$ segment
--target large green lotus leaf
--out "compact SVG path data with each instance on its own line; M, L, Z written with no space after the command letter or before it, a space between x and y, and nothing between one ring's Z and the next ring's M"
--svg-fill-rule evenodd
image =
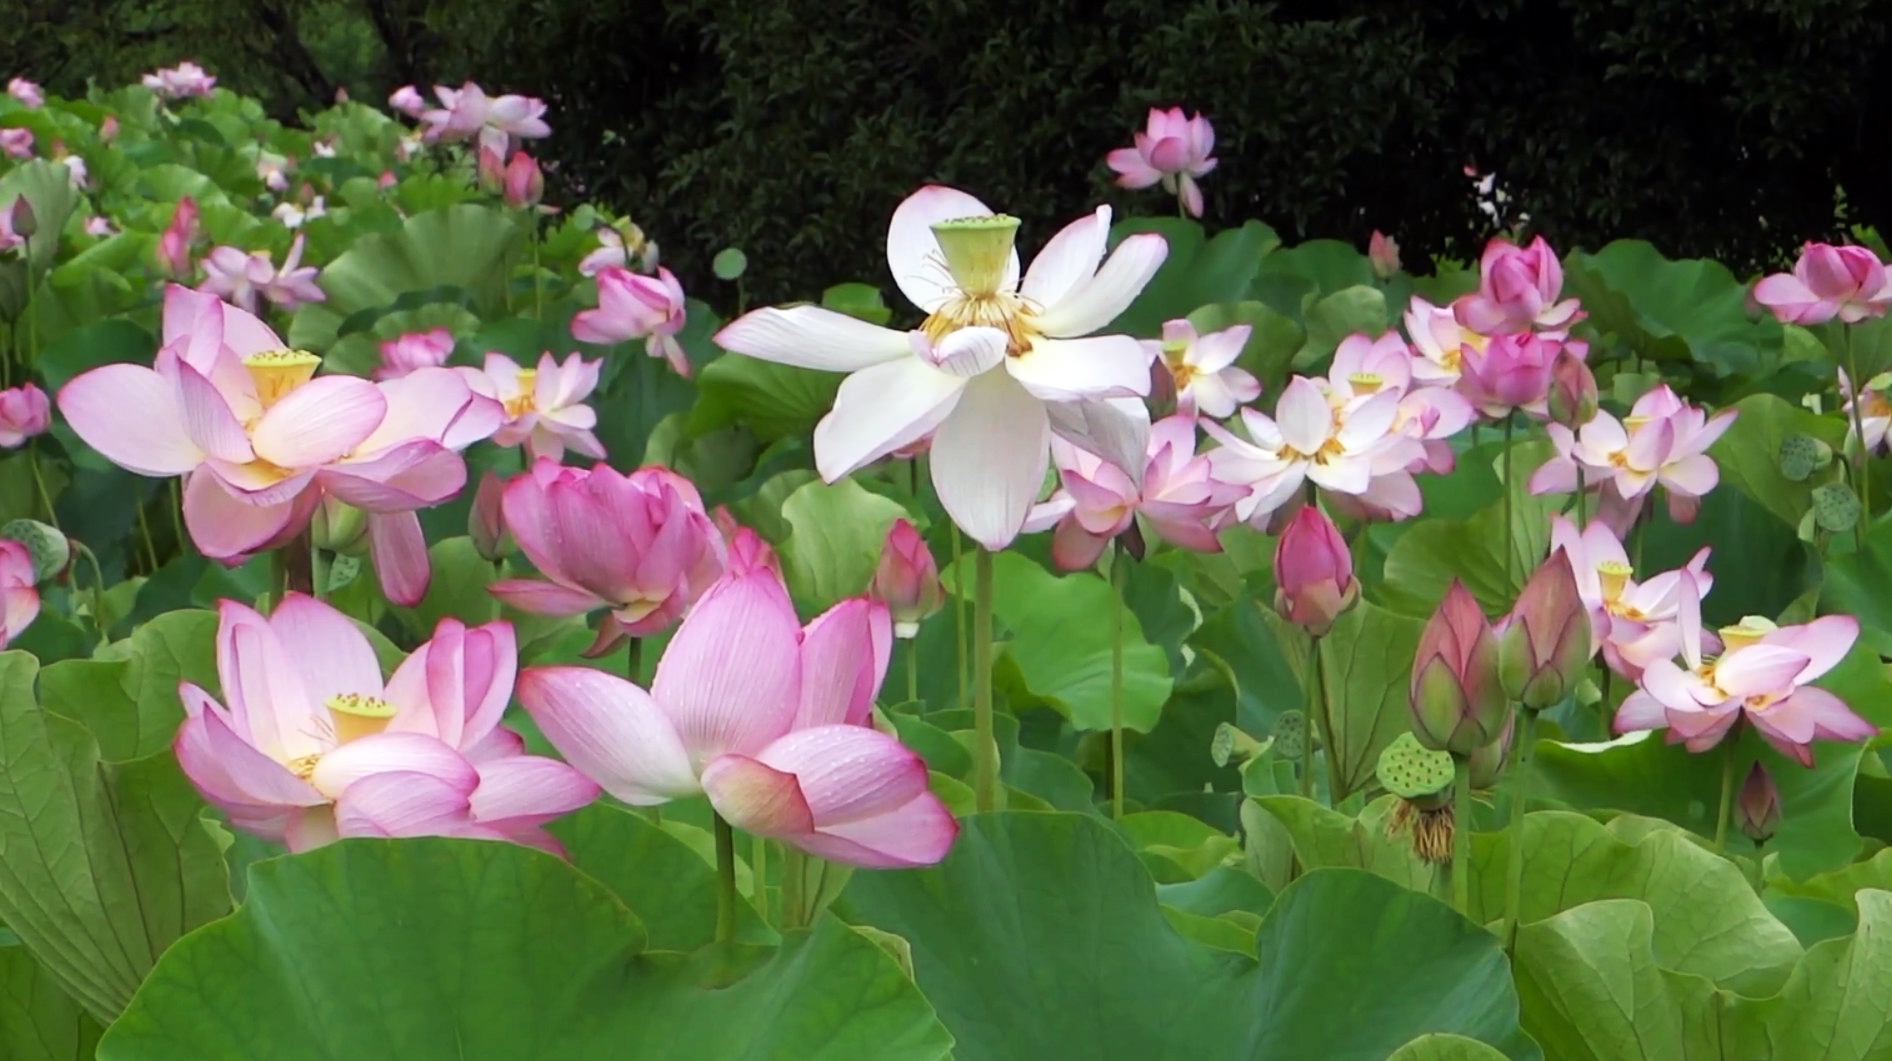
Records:
M1421 1036L1405 1044L1392 1054L1386 1061L1500 1061L1505 1055L1494 1048L1476 1040L1445 1033L1436 1033Z
M1856 615L1861 623L1861 641L1871 645L1882 655L1892 655L1892 512L1874 521L1869 529L1864 550L1831 557L1826 563L1820 597L1821 610Z
M1304 311L1306 343L1293 359L1294 367L1304 370L1312 370L1330 357L1341 342L1351 335L1360 334L1375 338L1386 332L1390 318L1384 292L1376 287L1364 284L1339 290L1311 302Z
M1042 704L1066 716L1078 730L1105 731L1111 724L1112 640L1110 610L1119 609L1123 624L1123 711L1125 728L1145 733L1155 726L1172 687L1165 650L1146 641L1135 613L1122 605L1106 580L1088 571L1057 576L1027 558L1008 551L994 556L994 614L1006 631L1001 643L1004 660L1014 667L1019 687L1006 690L1015 711ZM949 587L963 586L970 596L974 566L969 558L961 565L948 565L942 576Z
M0 945L0 1056L10 1061L92 1061L94 1050L102 1027L63 991L57 981L21 945Z
M141 626L131 638L108 645L95 659L66 661L45 667L39 675L40 701L46 710L83 724L98 742L100 755L108 761L133 760L168 751L184 713L177 692L181 680L214 690L217 683L215 650L218 616L209 610L185 609L163 613Z
M1464 521L1423 519L1396 536L1385 559L1378 596L1386 606L1407 615L1430 617L1456 577L1466 585L1489 615L1507 613L1524 582L1549 551L1550 515L1559 510L1566 499L1528 493L1529 474L1552 455L1549 442L1539 439L1517 439L1511 446L1513 480L1510 534L1505 533L1505 511L1502 496ZM1504 448L1502 443L1466 454L1463 461L1489 454L1494 469L1502 469ZM1470 473L1466 482L1477 482L1478 474ZM1502 483L1502 471L1494 471L1494 478Z
M469 293L483 305L498 302L505 273L501 265L516 235L517 225L509 213L486 205L460 204L411 216L400 232L366 235L322 270L318 280L328 300L303 306L293 320L287 340L295 347L323 351L334 343L345 320L364 311L399 308L393 304L403 295L453 287Z
M57 256L60 241L57 237L80 202L81 196L72 179L72 172L63 164L43 159L32 159L17 165L0 180L0 209L11 209L19 198L24 197L33 211L38 235L28 241L28 261L35 276L44 273Z
M908 515L906 509L894 500L868 491L850 478L831 485L815 480L796 489L783 504L781 513L793 530L785 542L779 544L784 576L796 600L815 611L823 610L844 598L864 593L873 577L889 530L896 520Z
M99 1061L331 1061L338 1058L399 1058L405 1061L628 1061L676 1058L936 1061L947 1056L950 1040L921 994L879 946L829 917L724 987L726 957L711 949L689 956L649 951L645 926L607 888L553 856L513 845L431 839L408 841L347 841L309 854L272 860L253 866L246 901L237 913L198 932L168 953L100 1047Z
M689 432L698 436L739 422L748 426L763 443L806 436L831 407L844 375L784 365L734 353L726 353L704 368L697 378L698 400L690 415Z
M0 916L66 991L94 1017L107 1023L119 1013L159 955L179 936L229 910L230 894L221 851L201 820L202 803L168 752L129 762L108 762L85 726L40 708L32 692L37 663L25 652L0 653L0 852Z
M1384 796L1371 802L1357 818L1298 796L1273 795L1256 798L1253 802L1285 828L1300 864L1309 868L1353 868L1369 871L1416 891L1431 893L1440 877L1436 869L1413 853L1409 831L1388 829L1388 818L1396 805L1396 797Z
M1637 821L1626 817L1607 827L1581 814L1544 810L1526 815L1520 921L1537 921L1582 904L1607 899L1639 899L1653 911L1653 950L1663 967L1708 978L1718 984L1751 992L1777 989L1802 952L1794 935L1770 915L1735 864L1701 847L1677 829L1662 827L1646 830L1632 842L1622 837ZM1510 832L1480 834L1475 838L1473 895L1475 916L1483 923L1503 917Z
M1708 979L1665 969L1657 959L1655 917L1647 903L1624 899L1586 903L1518 929L1514 965L1525 1028L1551 1057L1603 1061L1714 1061L1751 1055L1727 1052L1722 1030L1713 1018L1717 989Z
M1374 285L1375 279L1371 264L1358 248L1337 240L1317 239L1279 249L1267 257L1258 272L1258 280L1287 276L1301 277L1313 284L1310 290L1323 294L1329 294L1353 287Z
M1163 234L1170 248L1163 264L1138 297L1104 332L1155 337L1166 321L1185 317L1200 307L1212 303L1237 301L1247 297L1249 286L1264 258L1281 244L1272 228L1255 219L1206 239L1200 223L1178 218L1135 218L1113 226L1113 242L1143 231Z
M1756 374L1777 355L1780 344L1780 326L1770 316L1757 320L1748 316L1746 286L1718 262L1703 259L1669 260L1643 240L1616 240L1594 254L1572 252L1566 272L1567 293L1581 296L1596 328L1617 335L1642 357L1657 359L1673 357L1711 364L1724 373ZM1610 297L1593 298L1597 284L1607 289Z
M1865 889L1892 890L1892 847L1878 852L1868 859L1799 881L1777 875L1768 881L1770 888L1783 894L1821 900L1856 914L1858 910L1857 896Z
M1420 620L1388 611L1364 600L1339 620L1319 644L1324 712L1317 715L1329 781L1336 802L1372 783L1380 753L1400 734L1410 729L1409 694L1411 667L1424 624ZM1303 686L1307 683L1305 650L1289 649L1290 662L1298 662Z
M1251 327L1250 336L1236 362L1238 366L1254 375L1262 384L1264 394L1278 394L1289 378L1293 359L1305 342L1305 336L1294 319L1259 301L1245 301L1204 305L1189 314L1188 319L1202 336L1241 324Z
M1514 1060L1541 1056L1517 1026L1516 997L1498 941L1432 899L1360 871L1318 870L1302 877L1279 896L1255 937L1259 961L1197 944L1174 931L1158 909L1154 885L1132 850L1102 822L1078 815L1013 813L969 817L952 854L938 867L922 871L857 875L842 900L851 918L897 933L910 942L917 979L957 1039L957 1061L1178 1061L1208 1058L1266 1058L1270 1061L1378 1061L1423 1032L1454 1032L1492 1044Z
M1811 505L1812 482L1794 482L1781 473L1779 462L1780 444L1789 436L1799 434L1814 436L1839 450L1846 428L1836 417L1821 417L1778 396L1764 393L1749 396L1734 404L1738 419L1708 452L1719 466L1722 484L1734 486L1791 527L1796 527Z
M1725 1026L1731 1028L1734 1047L1724 1055L1729 1058L1766 1058L1770 1061L1881 1061L1892 1056L1892 1023L1886 1019L1886 999L1892 996L1892 892L1869 890L1859 894L1860 929L1853 935L1812 946L1779 994L1760 1000L1736 999L1725 1009Z

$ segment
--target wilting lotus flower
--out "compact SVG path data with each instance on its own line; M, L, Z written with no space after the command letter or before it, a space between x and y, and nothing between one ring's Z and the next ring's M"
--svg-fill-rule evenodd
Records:
M608 345L639 338L646 339L648 356L664 358L678 374L688 379L692 375L690 362L676 336L686 324L686 303L683 290L671 271L660 268L655 277L639 275L621 267L607 266L597 273L600 307L575 314L571 326L573 335L581 341Z
M413 84L402 85L389 96L388 103L392 109L411 118L419 118L427 108L425 99Z
M46 432L50 426L50 405L47 395L35 384L29 382L18 387L0 391L0 448L17 448L30 439Z
M1490 341L1488 337L1465 328L1452 308L1436 306L1415 295L1402 317L1413 351L1418 355L1412 369L1415 382L1420 385L1451 387L1457 383L1462 373L1465 350L1482 351Z
M537 205L543 197L544 181L542 172L537 162L524 151L515 151L506 167L503 176L504 202L516 209L525 209Z
M1781 808L1778 790L1770 774L1762 763L1756 761L1750 770L1741 788L1735 804L1737 823L1742 832L1757 843L1764 843L1774 835L1781 819Z
M916 637L920 623L943 608L946 592L940 580L935 560L913 524L901 517L891 527L869 590L870 596L887 604L892 621L895 636L904 639Z
M1613 723L1618 733L1667 728L1669 743L1684 743L1691 752L1702 752L1718 744L1743 716L1777 749L1809 767L1813 762L1811 744L1815 739L1861 741L1876 735L1877 728L1857 715L1834 694L1810 685L1844 658L1858 636L1859 622L1851 616L1826 616L1802 625L1779 627L1755 616L1719 631L1726 650L1712 661L1703 661L1699 603L1690 581L1682 581L1680 609L1681 647L1686 669L1665 658L1651 662L1642 675L1639 689L1624 701Z
M1678 522L1691 522L1699 509L1700 499L1718 484L1718 467L1706 451L1729 428L1738 411L1728 408L1711 418L1702 410L1682 402L1665 383L1639 398L1625 422L1601 411L1575 434L1559 423L1546 425L1558 454L1537 469L1529 482L1533 493L1566 493L1576 491L1579 468L1588 487L1609 486L1603 493L1639 507L1641 499L1659 484L1668 492L1670 515Z
M1137 475L1145 459L1149 415L1141 402L1108 400L1140 397L1150 389L1148 353L1130 336L1085 336L1112 321L1134 300L1166 256L1167 244L1159 234L1136 234L1125 239L1099 268L1108 240L1110 212L1107 206L1061 230L1045 247L1019 282L1015 218L993 214L981 201L954 189L931 185L908 197L895 212L888 235L889 265L903 293L929 315L918 334L889 330L821 307L768 308L749 313L718 332L716 342L728 350L784 364L851 373L815 433L816 464L828 482L932 434L931 471L941 502L957 524L988 549L1004 548L1019 533L1043 482L1053 432Z
M1501 421L1520 409L1541 420L1548 417L1547 403L1553 364L1560 353L1570 351L1580 358L1587 357L1587 344L1574 340L1560 340L1530 333L1497 334L1482 348L1468 344L1464 349L1457 389L1469 399L1484 416Z
M1164 323L1161 341L1147 344L1163 361L1174 380L1178 413L1198 413L1220 420L1234 414L1239 405L1256 399L1262 394L1262 386L1254 376L1234 364L1250 338L1252 326L1244 324L1199 336L1193 325L1185 318Z
M1410 695L1414 734L1426 747L1465 756L1499 738L1508 719L1509 709L1499 672L1499 653L1495 634L1475 599L1456 578L1422 633L1412 671Z
M261 250L247 253L233 246L215 247L203 262L207 277L197 290L219 296L250 313L255 313L258 293L271 303L291 312L301 304L326 301L326 293L314 282L319 269L313 266L299 267L305 238L299 234L292 243L282 268L277 270L269 251Z
M1577 299L1558 301L1564 283L1561 264L1550 247L1540 235L1525 249L1501 238L1490 240L1481 258L1479 290L1458 300L1454 307L1461 324L1475 332L1490 335L1523 333L1535 329L1564 329L1582 316Z
M514 95L489 98L478 85L468 80L459 90L436 85L434 91L441 104L441 109L427 110L419 116L425 124L425 138L431 141L454 142L478 135L481 148L488 148L504 158L513 138L534 139L550 136L550 128L542 117L546 110L545 102L536 98Z
M561 364L549 352L542 354L536 369L522 369L508 357L492 351L486 357L484 370L459 369L474 391L501 403L507 420L492 438L500 446L524 445L528 459L560 459L567 447L592 459L604 459L606 451L591 429L597 424L597 412L583 402L597 386L601 362L586 362L575 352Z
M1388 280L1399 273L1401 265L1397 241L1375 229L1370 238L1368 249L1368 259L1374 275L1381 280Z
M25 78L15 77L8 82L7 93L28 108L38 108L44 105L44 95L39 85Z
M33 157L34 135L32 130L23 128L0 129L0 151L11 157L21 159Z
M581 275L595 276L607 267L615 266L645 273L655 271L658 261L658 248L656 243L648 239L639 227L625 219L612 224L600 223L593 231L600 244L599 248L587 254L578 264Z
M199 209L193 197L185 196L179 200L168 225L160 237L157 249L157 258L161 272L171 279L182 279L188 276L193 268L191 249L196 237L199 215Z
M1712 551L1707 546L1698 551L1686 567L1637 582L1622 543L1607 525L1595 520L1579 532L1573 522L1561 516L1552 517L1551 548L1569 556L1580 596L1591 619L1592 646L1601 650L1608 665L1630 681L1639 680L1646 665L1658 659L1670 659L1682 651L1679 611L1682 597L1681 581L1688 580L1697 601L1711 590L1715 580L1704 568Z
M1574 690L1593 654L1591 617L1581 595L1570 555L1559 548L1528 580L1510 613L1496 625L1500 678L1506 696L1532 710L1543 710L1553 706Z
M1888 401L1887 391L1892 388L1892 373L1882 373L1868 380L1863 390L1863 404L1859 414L1863 428L1866 453L1880 453L1887 449L1887 436L1892 427L1892 401ZM1847 420L1849 446L1856 436L1853 419L1853 388L1845 370L1839 371L1839 388L1844 400L1842 408Z
M1145 130L1134 135L1134 147L1113 150L1106 158L1107 165L1118 174L1117 184L1125 188L1139 189L1161 183L1165 190L1177 195L1188 216L1200 218L1203 213L1203 200L1196 180L1212 171L1218 163L1210 155L1214 145L1214 133L1210 122L1199 114L1187 118L1180 106L1165 111L1153 107L1149 113Z
M1139 484L1121 469L1059 438L1052 439L1052 451L1063 485L1047 502L1035 507L1024 528L1030 533L1056 525L1051 556L1061 570L1081 570L1094 565L1110 540L1129 531L1140 514L1154 536L1183 548L1204 552L1222 551L1216 532L1230 521L1234 506L1249 493L1247 487L1214 479L1210 457L1196 455L1196 419L1179 414L1157 422L1151 427L1148 458Z
M1327 635L1335 621L1357 602L1360 586L1354 575L1350 549L1334 524L1315 504L1299 508L1278 540L1274 561L1274 574L1277 585L1274 607L1285 620L1300 626L1316 638Z
M39 614L40 601L31 550L21 542L0 538L0 649L22 634Z
M557 760L525 755L521 737L499 724L515 683L516 653L512 629L502 622L471 629L450 618L384 682L372 646L349 618L320 601L290 593L267 618L236 602L222 601L217 646L219 675L228 707L187 681L178 688L187 716L173 743L180 764L197 789L238 827L302 851L345 837L439 835L503 839L560 850L541 825L592 801L599 791L587 778Z
M534 614L575 615L605 609L590 655L606 652L625 636L647 637L673 625L725 569L724 539L712 523L693 484L665 468L648 466L625 477L603 463L588 471L541 459L529 471L506 485L502 505L506 528L546 580L506 579L489 587L498 598Z
M730 824L835 861L878 869L930 865L945 857L958 831L951 814L928 790L926 765L918 755L866 724L888 663L892 642L885 605L861 597L844 601L801 629L780 577L765 567L726 575L695 606L665 650L649 693L614 675L582 666L529 668L520 679L520 699L549 741L582 771L624 802L646 806L703 792Z
M175 99L195 97L210 97L217 79L209 75L195 63L186 61L173 68L165 68L143 77L143 85L165 99Z
M1848 324L1885 315L1892 302L1892 282L1883 263L1870 248L1807 242L1791 274L1771 274L1754 287L1754 297L1784 323L1815 325L1837 317Z
M375 380L397 379L420 369L444 366L454 349L456 341L452 333L444 328L435 328L425 332L408 333L381 343L379 347L382 363L372 374Z

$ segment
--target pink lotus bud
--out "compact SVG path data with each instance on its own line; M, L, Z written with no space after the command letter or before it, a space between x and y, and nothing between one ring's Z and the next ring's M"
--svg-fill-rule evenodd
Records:
M497 561L517 550L504 522L503 509L504 484L494 472L488 470L483 475L476 491L468 519L468 533L479 554L488 561Z
M412 84L402 86L390 95L388 102L392 109L411 118L418 118L427 108L426 100Z
M1871 249L1857 246L1838 246L1811 242L1806 245L1792 272L1767 276L1756 285L1752 293L1754 299L1772 311L1781 322L1811 326L1837 317L1847 324L1885 315L1892 302L1892 277Z
M1501 681L1506 696L1535 711L1553 707L1575 688L1592 653L1591 619L1581 597L1570 557L1561 547L1530 577L1511 613L1496 626Z
M1346 542L1330 519L1315 505L1307 505L1294 514L1278 542L1273 566L1278 587L1274 606L1281 616L1317 637L1327 635L1337 618L1357 602L1360 587L1354 576L1352 558Z
M489 194L499 195L503 192L506 182L506 169L504 161L499 152L483 144L477 156L478 170L478 182L481 189Z
M1497 641L1490 624L1474 597L1457 578L1422 633L1411 676L1410 699L1414 734L1425 747L1465 756L1499 738L1510 710L1500 679Z
M1401 265L1397 241L1375 229L1370 238L1368 252L1369 262L1375 276L1382 280L1390 279L1400 271Z
M1528 332L1534 328L1563 329L1582 315L1576 299L1558 301L1563 285L1563 271L1555 253L1540 235L1526 248L1520 248L1501 238L1490 241L1481 260L1479 290L1454 304L1461 325L1480 334L1510 334Z
M119 123L115 116L107 115L101 124L98 136L102 143L108 143L117 137L119 130Z
M1598 388L1594 375L1582 357L1568 346L1558 352L1552 363L1550 388L1547 398L1547 408L1550 420L1573 430L1580 428L1595 417L1598 409Z
M1560 340L1529 333L1494 336L1482 349L1469 343L1464 346L1457 389L1486 417L1502 420L1519 408L1541 419L1548 417L1547 401L1551 385L1553 363L1559 353L1568 350L1580 359L1587 357L1588 345L1574 340Z
M34 134L30 129L22 128L0 129L0 150L10 157L23 159L33 157Z
M10 212L9 228L15 234L30 240L38 232L37 215L28 197L23 194L14 199Z
M780 563L771 546L754 529L740 525L726 506L718 506L712 513L712 520L728 547L729 559L728 572L744 572L767 567L780 575Z
M1778 790L1771 776L1762 763L1756 761L1747 776L1737 798L1737 822L1742 832L1757 843L1764 843L1775 834L1782 816Z
M17 448L29 439L48 431L50 424L50 404L47 395L36 385L31 382L0 392L0 447Z
M504 171L504 190L505 200L508 205L518 209L524 209L538 204L543 196L544 183L541 169L534 159L523 151L516 151Z
M394 186L399 182L396 176L392 171L384 171L377 180L377 187L381 190L385 190Z
M1498 740L1477 749L1469 756L1470 778L1473 788L1481 790L1490 790L1496 786L1508 764L1514 750L1516 717L1514 712L1508 714L1503 733Z
M877 569L869 588L869 595L887 602L897 638L911 638L917 635L920 623L943 608L946 592L939 578L935 559L912 523L902 518L895 521L884 544Z
M8 94L28 108L38 108L44 105L44 95L39 85L27 79L17 77L10 80L7 87Z
M178 279L188 276L192 270L191 247L195 239L200 210L192 197L184 196L179 201L169 224L160 237L156 254L160 271L167 277Z
M373 372L373 379L386 380L400 378L422 368L438 367L444 365L454 350L456 338L446 328L435 328L423 333L409 333L379 344L383 364Z

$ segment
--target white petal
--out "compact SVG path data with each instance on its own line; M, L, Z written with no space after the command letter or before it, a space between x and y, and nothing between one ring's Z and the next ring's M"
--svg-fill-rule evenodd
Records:
M758 309L725 326L713 340L726 350L777 363L826 371L849 372L910 355L908 333L880 327L844 314L814 306Z
M1080 336L1100 329L1116 318L1136 299L1164 261L1168 250L1166 240L1159 234L1145 233L1126 238L1089 282L1080 285L1055 304L1046 306L1038 316L1038 325L1045 334L1059 337Z
M1148 393L1150 382L1149 351L1141 342L1128 336L1110 335L1078 339L1035 339L1026 353L1006 360L1006 367L1013 377L1036 397L1048 401L1070 401L1088 398L1138 397Z
M959 527L990 550L1003 549L1017 536L1041 487L1047 467L1050 432L1045 406L1004 373L992 372L968 382L954 410L937 429L931 451L932 479L943 505Z
M1092 399L1073 402L1059 402L1046 404L1051 430L1074 445L1107 461L1126 472L1140 488L1145 467L1151 425L1147 408L1139 399Z
M817 467L830 483L878 458L914 442L935 429L953 408L967 380L938 370L915 357L909 356L857 371L844 380L837 393L833 410L819 422L814 433Z
M909 196L895 211L888 230L887 249L889 266L896 283L909 300L925 312L931 313L946 301L956 287L930 226L937 222L972 217L989 216L995 213L977 198L956 189L930 184ZM1018 258L1014 251L1002 286L1008 289L1015 283L1018 272Z
M1095 275L1107 247L1111 214L1111 207L1099 206L1093 214L1069 224L1049 241L1034 259L1024 277L1019 294L1037 306L1053 306Z
M966 327L950 333L936 345L932 344L922 332L912 332L913 351L917 356L942 372L962 378L968 379L995 368L1005 357L1009 343L1009 335L1000 329L988 327Z

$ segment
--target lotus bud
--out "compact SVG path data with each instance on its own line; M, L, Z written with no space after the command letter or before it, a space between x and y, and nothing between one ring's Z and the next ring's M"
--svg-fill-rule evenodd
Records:
M1582 601L1568 553L1560 549L1533 573L1509 615L1497 626L1500 678L1505 695L1532 710L1543 710L1558 703L1574 691L1592 654L1591 619Z
M536 161L524 151L516 151L505 169L503 177L505 202L516 209L524 209L538 204L543 197L544 181L542 172Z
M16 235L30 240L37 232L37 216L29 199L23 194L16 198L12 205L10 223L12 230Z
M35 580L43 583L64 573L70 564L72 552L70 540L59 530L37 520L21 518L12 520L0 527L0 539L17 542L26 548L30 556Z
M468 518L468 533L481 557L491 562L495 562L515 552L516 547L506 526L503 515L504 484L494 472L488 469L483 475L477 488Z
M1742 832L1757 843L1764 843L1775 834L1781 818L1781 809L1777 787L1764 765L1757 761L1750 770L1738 796L1736 818Z
M1473 788L1481 790L1489 790L1495 787L1502 776L1513 753L1516 730L1516 714L1512 713L1499 739L1474 751L1469 757L1470 781Z
M1593 373L1583 358L1579 357L1571 348L1566 347L1560 350L1553 361L1551 386L1547 398L1548 409L1551 420L1574 431L1594 419L1598 410L1598 387Z
M1473 595L1456 579L1422 633L1411 676L1410 697L1414 734L1425 747L1465 756L1499 738L1510 710L1499 676L1497 639Z
M1376 230L1371 235L1368 248L1368 258L1374 275L1381 280L1388 280L1400 271L1401 264L1398 244L1394 239Z
M1343 537L1333 523L1316 505L1302 507L1289 521L1278 542L1274 562L1277 591L1274 605L1281 616L1319 638L1329 632L1337 618L1351 608L1359 597L1359 584L1353 574L1351 554Z
M917 635L920 623L943 608L946 592L939 578L936 562L911 521L902 518L895 521L884 544L877 568L869 588L870 595L887 603L893 621L896 638L911 638Z

